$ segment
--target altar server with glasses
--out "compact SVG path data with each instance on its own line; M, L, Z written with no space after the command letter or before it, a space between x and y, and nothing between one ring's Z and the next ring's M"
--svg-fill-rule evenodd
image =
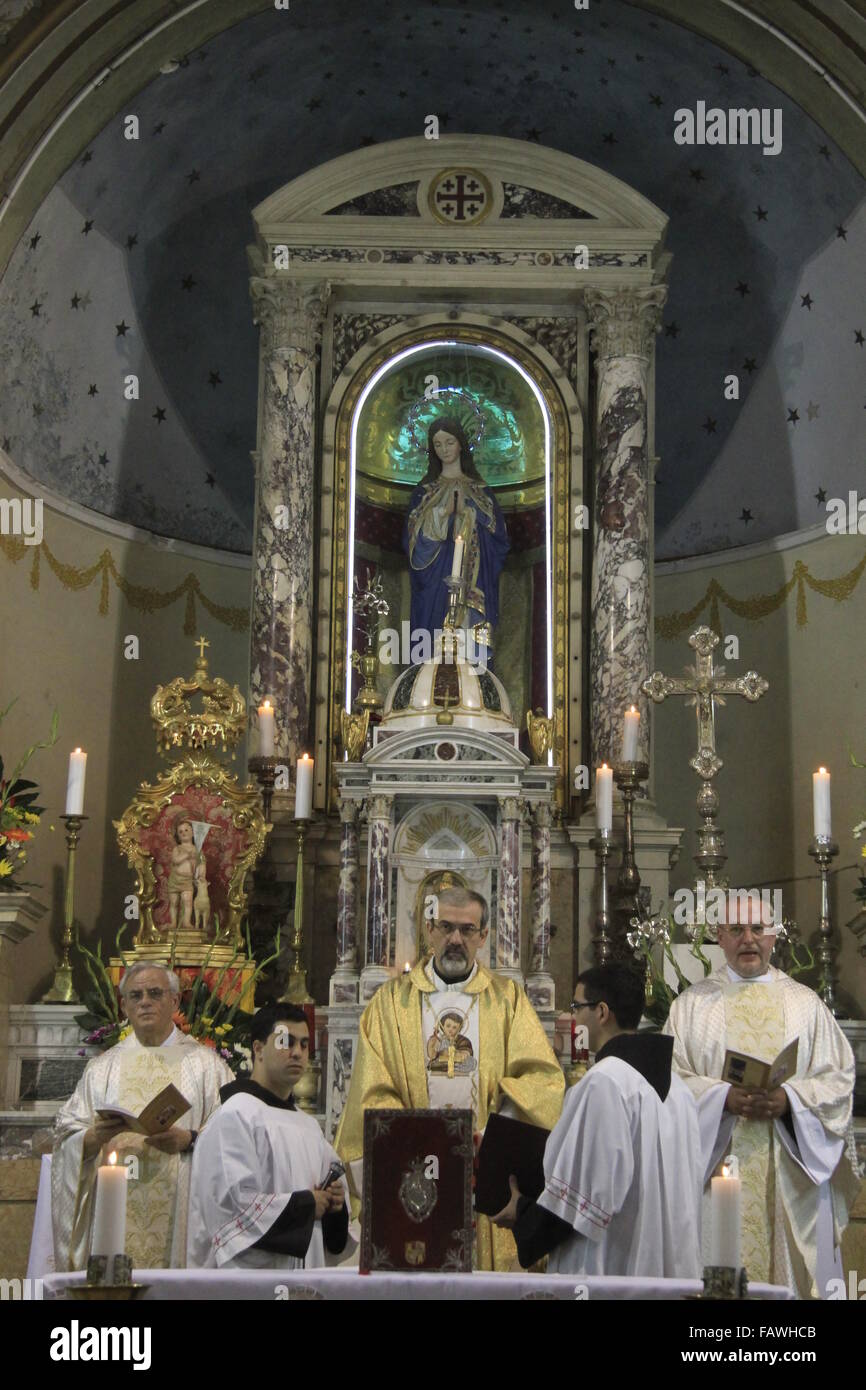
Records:
M528 1268L548 1254L550 1273L694 1279L701 1274L700 1233L702 1171L697 1110L687 1087L672 1071L672 1039L649 1032L637 1033L644 1005L644 976L631 965L610 963L586 970L577 979L572 1010L577 1022L587 1030L588 1048L596 1057L586 1076L568 1091L560 1120L549 1137L544 1154L544 1189L536 1202L522 1195L512 1176L510 1202L493 1220L514 1229L521 1264Z
M436 899L436 911L428 926L431 951L412 970L380 987L362 1015L348 1098L335 1139L336 1150L349 1166L355 1194L361 1192L364 1112L368 1108L425 1109L472 1109L476 1134L484 1131L489 1115L500 1112L550 1130L560 1114L564 1089L564 1075L524 989L512 980L491 973L476 960L488 934L489 906L477 892L457 886L441 889ZM494 1229L486 1215L476 1217L475 1258L479 1269L512 1269L517 1253L510 1232Z

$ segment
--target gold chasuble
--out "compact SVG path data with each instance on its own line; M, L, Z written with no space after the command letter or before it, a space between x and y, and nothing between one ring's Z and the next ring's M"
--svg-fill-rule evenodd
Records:
M83 1157L84 1134L93 1125L99 1108L116 1106L137 1115L167 1084L174 1084L190 1103L190 1110L177 1121L178 1128L200 1131L219 1104L219 1088L234 1079L232 1073L215 1052L176 1030L161 1047L144 1047L133 1035L90 1061L74 1093L56 1115L52 1176L52 1209L56 1270L84 1269L87 1260L98 1165L106 1159L99 1153L89 1160ZM136 1269L182 1267L186 1265L186 1230L192 1153L166 1154L147 1144L143 1136L124 1130L103 1151L115 1150L120 1164L133 1157L128 1185L126 1251Z
M459 987L465 995L477 997L478 1031L477 1086L472 1089L475 1132L484 1130L488 1117L507 1101L514 1117L550 1130L559 1118L564 1094L564 1077L539 1020L522 987L479 966L473 976ZM380 986L361 1018L348 1098L335 1136L335 1147L345 1163L354 1163L363 1157L363 1115L367 1108L430 1109L422 1013L423 997L436 991L422 961L408 974ZM494 1228L486 1216L476 1215L476 1259L478 1269L508 1271L516 1267L516 1248L510 1231Z

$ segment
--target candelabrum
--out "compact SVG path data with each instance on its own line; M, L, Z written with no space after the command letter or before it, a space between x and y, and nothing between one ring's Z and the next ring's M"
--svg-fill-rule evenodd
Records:
M703 1270L703 1293L692 1296L701 1300L715 1301L744 1300L749 1298L747 1272L744 1267L712 1266L705 1266Z
M444 625L448 628L456 629L461 626L465 616L466 596L467 583L464 577L447 576L444 581L448 594L448 609Z
M597 964L602 965L610 962L612 954L610 928L610 917L607 862L613 850L612 832L609 828L597 829L595 837L590 841L590 847L595 853L599 886L598 907L595 920L596 930L593 940Z
M257 756L249 759L248 768L256 778L261 790L265 823L270 822L271 807L276 775L277 759L272 756Z
M821 941L818 953L820 964L820 978L819 995L835 1017L841 1016L841 1011L837 1006L835 994L834 965L834 951L832 941L832 927L829 886L829 870L832 859L838 855L840 846L829 836L815 836L809 846L808 852L818 866L821 879L819 928Z
M310 822L309 818L297 818L295 822L298 838L294 910L294 928L290 947L293 954L293 958L286 990L282 997L282 1001L298 1004L309 1004L314 1002L307 990L306 975L303 963L304 949L303 924L303 891L304 861L303 854L305 837Z
M638 911L641 904L641 881L635 858L633 816L634 800L640 785L649 778L649 766L646 762L629 762L618 763L613 770L614 780L622 796L624 812L624 828L622 857L616 884L615 906L617 917L627 925ZM620 934L624 937L624 929Z
M127 1254L118 1254L112 1257L101 1255L92 1255L88 1258L86 1270L86 1282L69 1285L65 1292L68 1299L75 1301L87 1300L98 1301L132 1301L144 1295L151 1285L132 1281L132 1260Z
M80 1000L73 986L70 953L74 938L74 895L76 854L82 824L88 816L64 814L61 818L66 824L67 861L64 912L64 923L61 941L61 958L55 969L53 984L50 989L42 998L42 1003L78 1004Z

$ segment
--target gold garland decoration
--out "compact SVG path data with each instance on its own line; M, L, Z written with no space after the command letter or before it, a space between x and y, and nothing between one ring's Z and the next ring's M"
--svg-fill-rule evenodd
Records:
M197 631L196 606L197 599L212 617L236 632L245 631L250 621L248 608L238 608L216 603L203 592L198 577L191 571L174 589L163 591L132 583L119 572L111 552L107 548L93 565L82 568L63 563L53 553L45 540L39 546L29 546L20 538L0 535L0 547L7 558L16 564L32 551L30 579L31 588L38 591L40 584L42 555L64 588L74 591L88 588L98 576L101 581L98 611L101 616L108 616L111 578L132 608L149 613L165 608L184 597L186 601L183 632L191 636Z
M655 618L655 632L660 637L670 641L692 627L696 620L709 605L709 626L721 636L720 603L741 618L756 621L779 609L792 592L796 589L796 624L801 628L808 624L806 588L842 603L850 597L866 570L866 551L860 560L844 575L831 579L818 579L801 559L796 561L790 579L773 592L740 599L729 593L715 578L710 581L703 596L690 610Z

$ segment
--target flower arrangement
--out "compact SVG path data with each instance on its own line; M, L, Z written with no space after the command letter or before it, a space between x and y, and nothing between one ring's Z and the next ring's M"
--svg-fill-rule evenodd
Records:
M251 1069L252 1061L248 1035L253 1014L240 1008L244 993L252 991L265 971L280 955L280 931L278 927L272 953L258 965L252 977L245 983L237 963L239 948L224 966L210 967L210 952L200 968L175 968L174 948L167 966L177 974L182 988L179 1006L172 1019L179 1030L218 1052L236 1075ZM102 958L101 942L91 952L76 936L75 947L83 960L92 987L82 995L87 1011L75 1017L79 1027L88 1030L83 1043L106 1050L129 1035L131 1027L121 1013L118 994ZM121 951L121 940L129 924L123 924L114 944L118 955ZM248 926L246 927L247 958L253 959Z
M27 862L27 845L33 838L44 809L36 804L38 793L37 784L20 776L35 751L53 746L57 739L58 715L56 709L53 713L48 737L35 743L25 751L8 778L4 778L4 763L0 755L0 890L19 891L36 885L20 881L17 877ZM0 725L14 704L14 699L0 714Z
M674 1000L691 983L680 968L673 949L670 920L659 912L654 916L635 916L630 919L631 930L625 938L633 951L636 962L643 962L646 970L645 1017L660 1028L664 1024ZM786 958L784 967L789 975L795 976L814 968L814 956L806 943L800 942L796 923L786 918L776 929L776 943L784 948ZM706 922L685 926L691 954L702 964L704 979L712 972L712 963L701 948L705 942L715 943L715 929ZM676 978L676 989L664 977L664 959L669 961Z

